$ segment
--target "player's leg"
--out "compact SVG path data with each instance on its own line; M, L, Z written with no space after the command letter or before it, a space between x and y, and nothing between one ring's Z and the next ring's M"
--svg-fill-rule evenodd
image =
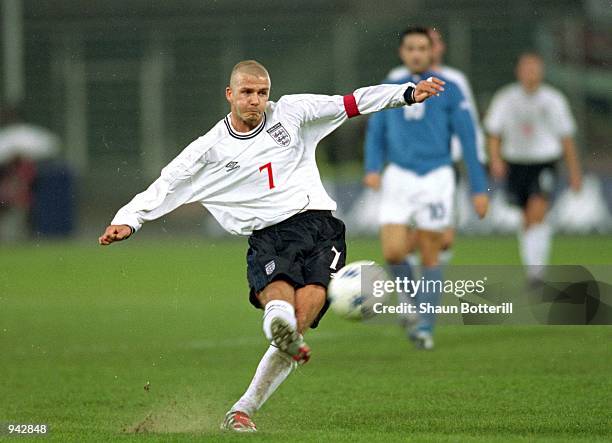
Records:
M317 284L310 284L296 290L295 299L295 307L297 322L297 329L300 334L304 334L318 318L326 303L326 288Z
M417 228L417 243L421 258L421 276L423 283L415 297L415 302L418 308L419 316L419 322L409 336L419 348L429 349L433 348L433 333L436 315L435 310L441 302L442 268L440 261L440 254L444 240L444 233L452 224L455 187L454 171L449 167L441 167L422 177L421 184L423 191L420 202L421 206L415 217Z
M310 220L310 230L316 234L312 239L312 245L304 263L304 286L296 290L296 314L298 322L298 331L302 334L310 328L316 328L329 307L329 301L327 297L327 288L335 273L344 267L346 263L346 249L345 234L346 228L343 222L329 213Z
M255 425L250 418L289 375L296 363L292 357L277 346L278 325L297 331L297 323L294 306L295 300L295 286L302 286L299 262L296 257L302 244L296 240L282 247L282 255L277 252L277 245L286 243L275 230L268 230L255 233L249 238L249 249L247 253L247 276L250 288L250 301L255 307L264 309L262 324L265 336L271 343L258 365L254 376L246 391L228 412L222 425L223 429L241 432L251 432L256 431ZM278 339L286 346L287 342L284 335ZM301 337L295 331L295 336Z
M379 221L381 226L380 235L383 257L393 278L415 280L412 255L415 250L416 238L415 231L408 227L415 210L414 203L419 193L417 176L412 172L392 164L386 168L382 178L381 189L381 199ZM414 315L408 314L399 314L400 327L409 328L416 320ZM413 299L410 294L399 292L398 297L398 303L412 303Z
M405 225L395 224L389 224L381 226L380 236L383 255L387 268L395 279L399 278L402 282L406 278L409 280L415 280L415 267L417 266L414 259L414 254L416 247L416 231ZM398 315L400 328L410 328L417 322L417 316L407 312ZM398 292L397 297L398 304L412 304L414 301L413 295L403 292Z
M271 344L259 363L252 381L244 394L232 407L228 413L222 426L224 429L242 432L252 432L256 430L255 426L250 417L257 411L288 376L292 371L296 363L292 356L277 346L276 341L283 341L285 337L279 337L278 325L297 331L297 322L294 308L296 292L293 286L284 280L276 280L267 285L262 291L257 294L260 305L264 307L263 327L265 335ZM294 339L301 341L301 336Z
M540 284L544 276L544 267L548 262L552 237L552 229L545 219L550 206L550 202L556 179L556 173L554 164L523 165L523 181L519 203L523 209L523 226L519 233L519 243L522 262L526 267L528 280L531 286Z
M243 396L232 408L227 416L231 416L232 411L242 411L249 417L259 409L270 396L290 374L297 363L287 352L281 351L278 347L271 345L260 362L255 375L249 387ZM319 284L308 284L294 292L296 325L294 329L301 336L310 327L319 320L326 306L326 288ZM274 303L278 299L270 299L268 303Z
M279 242L265 236L250 239L250 249L247 255L249 282L251 286L251 301L258 306L264 307L264 333L272 342L259 364L254 377L246 392L227 414L222 428L238 431L255 431L255 426L250 418L290 374L298 361L308 361L310 351L303 341L301 333L310 326L314 327L326 309L326 288L332 273L344 266L346 253L344 224L329 213L323 214L306 215L298 220L285 225L283 231L292 237L283 249L284 257L274 257ZM262 290L257 291L268 278L272 280ZM304 257L306 250L313 256ZM300 318L299 325L296 315Z
M389 266L400 266L406 263L405 257L414 250L415 240L415 233L408 227L411 218L414 213L414 196L418 191L415 186L416 174L391 163L384 171L381 183L381 199L379 211L380 234L383 257Z
M520 236L521 242L521 255L523 264L527 266L527 270L528 278L531 284L535 285L539 283L543 277L544 266L548 263L552 234L552 229L545 219L549 206L549 201L545 196L539 194L530 196L527 202L523 213L524 217L524 226Z
M416 344L426 349L433 347L432 337L436 316L434 312L435 308L440 305L441 293L441 283L435 282L442 282L442 268L440 264L439 257L443 242L444 235L443 231L435 231L417 230L417 236L418 248L421 255L423 285L416 295L415 300L418 310L425 309L425 311L419 315L419 321L411 336L413 338L417 338Z
M380 237L383 256L386 263L393 266L403 264L407 255L413 251L416 240L416 232L404 224L384 224L380 230Z

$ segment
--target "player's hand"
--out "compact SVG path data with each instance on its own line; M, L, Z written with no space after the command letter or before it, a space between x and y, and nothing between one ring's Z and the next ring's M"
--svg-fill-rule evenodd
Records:
M507 171L507 165L504 160L500 158L496 158L492 157L490 163L490 172L492 176L495 180L500 180L506 177Z
M126 225L109 225L106 229L103 235L99 237L99 245L109 245L114 242L119 241L125 240L132 234L132 230L130 226Z
M414 95L415 102L420 103L433 96L437 96L444 91L443 84L444 86L445 82L435 77L430 77L426 80L424 80L417 83L415 88Z
M380 189L381 181L381 175L378 173L373 172L365 175L363 182L364 185L376 191Z
M569 181L570 187L573 192L578 192L581 190L582 184L582 178L580 173L570 173L569 177Z
M476 194L472 196L472 203L475 211L480 219L483 219L486 215L488 210L489 204L489 196L484 193L479 193L481 194Z

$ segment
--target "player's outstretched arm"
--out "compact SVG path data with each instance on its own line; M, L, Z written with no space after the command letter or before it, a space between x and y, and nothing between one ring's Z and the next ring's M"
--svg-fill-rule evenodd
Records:
M193 142L166 166L162 170L160 176L144 191L138 194L127 204L118 211L103 234L98 240L100 245L108 245L114 242L124 240L140 229L145 222L155 220L169 213L184 204L201 201L206 192L205 182L207 173L207 166L206 152L211 146L206 134Z
M127 239L131 235L133 231L131 227L127 225L109 225L106 229L104 233L100 236L98 240L100 245L105 246L117 241L121 241Z
M298 126L302 126L318 120L324 120L328 122L327 126L318 126L314 128L317 133L319 139L329 134L349 118L375 113L386 109L395 108L422 102L443 92L445 82L435 77L431 77L416 84L411 83L399 84L383 84L359 88L351 93L343 96L337 95L300 94L284 96L279 101L279 105L287 106L287 115L293 117Z

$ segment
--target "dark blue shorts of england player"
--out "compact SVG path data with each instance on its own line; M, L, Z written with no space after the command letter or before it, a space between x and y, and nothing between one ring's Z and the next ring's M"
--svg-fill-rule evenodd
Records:
M247 252L247 277L250 288L249 302L258 308L263 308L255 295L263 290L269 283L279 280L285 281L297 289L310 284L316 284L327 288L333 274L343 267L346 259L345 226L343 222L332 215L331 211L309 210L295 215L275 225L253 232L249 239L249 248ZM329 300L327 300L311 327L315 328L329 307Z
M522 208L525 209L528 201L531 196L536 195L542 196L548 200L552 199L557 182L556 162L537 163L525 164L518 164L508 162L507 194L509 202Z

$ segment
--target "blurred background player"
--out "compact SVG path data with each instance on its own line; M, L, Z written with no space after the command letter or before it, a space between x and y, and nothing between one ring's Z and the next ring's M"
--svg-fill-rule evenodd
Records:
M365 185L374 189L381 189L380 232L384 259L391 267L395 277L413 279L411 266L406 257L411 247L412 226L416 227L416 244L421 256L422 276L425 281L442 281L439 255L443 245L444 231L452 224L455 183L450 147L452 133L460 138L464 150L463 154L473 194L473 205L480 218L484 217L488 208L487 181L484 170L478 159L476 149L476 133L467 101L458 86L448 80L445 95L434 103L420 104L379 113L368 120L365 149ZM440 74L432 71L432 40L426 28L412 27L403 32L400 38L399 56L409 71L404 76L395 78L390 84L417 81ZM415 328L406 332L418 348L433 349L433 329L435 316L430 313L421 316ZM416 306L427 304L431 307L439 305L440 293L433 290L414 294Z
M485 124L489 137L490 162L491 174L496 180L507 179L507 192L510 202L521 207L523 216L523 226L518 235L520 252L522 263L527 266L527 276L530 285L537 286L543 277L543 265L548 264L552 231L545 219L557 179L557 162L563 155L568 170L570 187L574 192L581 189L581 169L574 141L575 123L566 99L561 92L549 85L543 83L544 65L542 58L538 54L529 52L520 56L515 71L518 82L505 86L495 94L487 114Z
M31 211L33 207L36 181L39 170L39 162L54 157L59 150L59 138L49 130L26 122L18 105L3 106L0 112L0 243L12 243L24 240L29 236L31 217Z
M446 51L446 44L440 31L430 26L427 30L432 42L432 63L430 69L457 85L466 99L469 106L469 110L476 133L476 145L479 159L483 164L486 160L485 145L485 137L479 119L479 114L470 83L466 75L458 69L443 64L443 58ZM452 258L452 249L455 233L454 225L444 230L442 249L439 255L440 263L444 265L448 264ZM457 183L459 178L459 163L462 157L462 148L460 138L454 133L451 138L451 152ZM399 65L388 73L386 81L393 81L409 75L410 71L406 65ZM420 263L419 256L413 253L416 247L416 240L415 231L412 230L409 236L410 248L407 258L414 266ZM405 321L406 316L402 316Z

